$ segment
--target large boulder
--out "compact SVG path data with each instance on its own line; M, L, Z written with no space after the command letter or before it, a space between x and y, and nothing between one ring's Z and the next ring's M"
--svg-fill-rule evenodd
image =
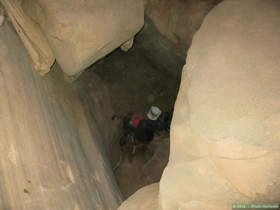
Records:
M23 0L21 4L19 0L0 0L8 11L9 16L16 20L12 22L16 28L24 31L24 35L23 42L29 42L36 46L41 45L42 40L50 45L41 47L46 50L50 47L57 61L67 75L75 75L99 59L103 57L121 45L125 44L123 48L125 50L132 46L132 40L135 34L140 30L144 23L144 11L142 1L124 0L117 1L111 0L95 0L91 1L81 0L62 0L58 1L54 0ZM33 40L37 41L38 37L41 39L33 44ZM33 46L32 51L37 49ZM23 32L18 32L22 36ZM48 72L44 69L44 73Z
M233 203L279 202L280 194L280 170L279 166L280 156L280 70L280 27L280 2L276 0L229 0L220 4L211 11L194 37L183 72L181 85L176 103L174 116L171 131L171 147L169 163L164 172L160 182L159 195L159 209L166 210L182 209L191 210L209 209L214 210L230 210Z
M181 86L176 104L171 136L171 152L169 164L164 173L161 182L160 194L162 209L231 209L231 203L250 202L278 202L280 197L280 170L278 163L280 159L279 122L280 118L280 50L279 46L280 42L280 2L276 0L230 0L220 4L207 16L201 28L195 36L184 69Z
M70 75L76 74L121 45L132 38L141 28L144 22L144 13L141 1L125 0L118 1L110 0L96 0L92 1L78 0L62 0L58 1L54 0L24 0L24 9L41 27L49 41L57 60L64 72Z
M4 7L15 29L28 52L33 68L40 74L43 75L50 71L50 69L54 62L55 58L51 48L50 47L47 39L44 35L41 29L30 17L26 15L21 6L21 2L18 0L0 0L0 2ZM4 22L3 17L3 11L2 14L2 21L0 16L0 22ZM2 10L1 4L0 9Z

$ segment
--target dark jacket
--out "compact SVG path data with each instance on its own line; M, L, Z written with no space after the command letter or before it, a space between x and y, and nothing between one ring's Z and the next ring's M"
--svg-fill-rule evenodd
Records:
M158 128L158 121L156 120L152 120L146 119L141 121L135 131L135 138L140 141L147 142L149 142L153 140L154 136L155 133Z

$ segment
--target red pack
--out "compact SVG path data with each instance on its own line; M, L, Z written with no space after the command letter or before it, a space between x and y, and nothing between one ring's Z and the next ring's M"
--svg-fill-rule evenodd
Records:
M140 122L145 119L145 117L140 115L141 114L135 113L137 112L132 112L132 115L130 123L133 127L137 128Z

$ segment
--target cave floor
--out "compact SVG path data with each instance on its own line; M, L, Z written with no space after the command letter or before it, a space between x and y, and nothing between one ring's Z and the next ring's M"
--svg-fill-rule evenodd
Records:
M161 108L162 111L167 111L171 109L175 102L179 86L179 81L164 71L158 68L145 56L145 53L138 48L133 48L129 51L124 53L119 49L92 66L83 73L86 75L97 74L109 91L110 98L114 114L121 116L125 115L129 112L134 111L144 114L149 110L150 106L155 105ZM122 132L121 123L113 121L113 127L114 139L110 146L109 154L113 169L122 157L122 161L114 172L121 191L123 195L124 199L132 194L141 187L159 181L163 171L168 161L169 151L169 134L163 134L155 139L149 147L151 152L144 152L138 149L131 162L121 151L118 142Z

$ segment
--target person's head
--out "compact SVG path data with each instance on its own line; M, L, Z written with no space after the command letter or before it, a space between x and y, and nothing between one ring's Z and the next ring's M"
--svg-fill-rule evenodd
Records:
M161 115L162 111L156 106L152 106L147 114L147 118L151 120L157 120L160 115Z

